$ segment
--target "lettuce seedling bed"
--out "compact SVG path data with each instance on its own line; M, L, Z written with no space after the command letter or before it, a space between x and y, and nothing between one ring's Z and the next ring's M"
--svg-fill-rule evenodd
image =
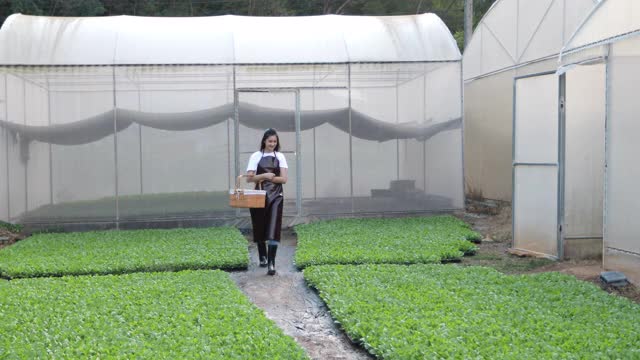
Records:
M532 275L505 275L491 268L450 265L421 265L331 265L310 267L304 270L304 277L319 293L328 306L333 317L353 340L362 343L372 354L384 359L597 359L640 359L640 306L624 298L610 295L594 285L560 273L544 273Z
M142 273L118 275L23 279L0 282L0 358L38 359L43 358L80 359L114 358L129 359L135 358L154 359L307 359L305 352L242 294L228 274L218 270L208 270L171 273Z
M155 229L128 231L103 231L68 233L36 234L11 246L0 250L0 274L5 277L17 278L49 276L126 273L145 271L174 271L188 269L244 269L249 265L247 241L237 229L228 227L218 228L180 229L161 230Z
M480 235L470 229L469 225L458 219L451 216L435 216L431 217L419 217L384 219L342 219L295 226L298 237L298 243L295 258L296 265L301 268L313 265L338 264L394 263L399 264L426 263L438 263L458 260L466 254L473 254L478 249L471 241L480 241Z

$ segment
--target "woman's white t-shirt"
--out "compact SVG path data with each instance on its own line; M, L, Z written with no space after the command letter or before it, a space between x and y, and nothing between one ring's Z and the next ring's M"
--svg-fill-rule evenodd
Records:
M279 168L288 168L285 156L280 152L262 153L261 151L257 151L251 155L250 159L248 164L247 171L256 171L258 164L263 156L265 157L270 156L272 157L275 156L279 162Z

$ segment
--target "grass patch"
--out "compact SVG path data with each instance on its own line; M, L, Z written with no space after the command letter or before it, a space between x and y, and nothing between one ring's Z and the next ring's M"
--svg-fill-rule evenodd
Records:
M301 268L314 265L335 264L394 263L400 264L423 263L436 263L457 260L466 254L473 254L478 249L471 241L479 241L482 236L470 229L469 225L458 219L450 216L398 218L390 219L343 219L295 226L295 230L298 236L298 243L295 258L296 265Z
M188 269L238 269L247 267L249 260L246 240L237 229L228 227L218 228L182 229L160 230L156 229L127 231L104 231L68 233L37 234L0 251L0 274L7 277L16 278L48 276L126 273L144 271L172 271Z
M71 277L36 279L23 279L0 283L0 358L19 358L28 359L51 358L92 359L103 358L190 359L197 358L220 359L307 359L306 355L293 339L287 336L239 291L226 272L216 271L188 271L176 273L143 273L114 276Z
M437 359L444 358L467 359L623 359L640 358L640 307L627 299L609 295L592 284L558 273L545 273L533 275L505 275L493 269L481 267L465 267L454 265L365 265L357 266L334 265L311 267L304 270L305 279L318 290L334 317L353 340L361 342L372 354L385 359Z

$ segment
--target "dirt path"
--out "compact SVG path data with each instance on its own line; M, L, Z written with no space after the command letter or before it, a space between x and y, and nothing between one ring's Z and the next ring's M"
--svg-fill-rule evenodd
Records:
M640 286L632 285L621 287L614 287L603 283L600 279L600 274L603 270L601 259L589 260L575 260L553 261L528 257L522 258L508 254L507 250L511 243L511 208L503 204L488 208L480 206L476 201L473 206L468 207L467 212L455 214L460 218L470 224L474 229L483 235L483 240L476 255L464 258L461 264L468 265L491 266L504 273L534 273L555 271L572 275L581 280L590 282L610 293L625 297L640 304Z
M16 233L12 232L2 227L0 223L0 249L7 246L11 245L16 242L16 241L25 238L23 237L26 237L21 234Z
M266 268L259 268L257 261L257 250L254 243L250 240L250 254L251 262L247 271L231 273L231 276L243 292L249 297L252 302L265 311L267 317L273 320L288 335L294 337L299 344L304 348L312 359L343 359L347 360L374 359L364 349L352 343L334 323L325 305L316 293L308 288L301 273L293 266L293 257L297 241L295 236L289 229L283 229L281 244L278 250L276 260L277 276L266 276Z

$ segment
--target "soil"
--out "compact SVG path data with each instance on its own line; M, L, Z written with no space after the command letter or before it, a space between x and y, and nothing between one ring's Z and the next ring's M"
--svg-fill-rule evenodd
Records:
M14 233L12 232L7 229L0 227L0 249L7 246L14 244L15 242L24 238L24 234Z
M603 270L601 260L575 260L555 261L532 257L521 257L509 254L507 251L510 247L512 239L511 234L511 206L507 203L488 201L469 201L465 212L455 214L460 218L470 224L472 228L483 235L483 241L478 245L479 251L473 256L466 257L460 262L464 265L474 265L489 266L506 273L534 273L555 271L572 275L581 280L590 282L610 293L628 298L636 303L640 303L640 287L631 284L623 287L616 287L606 284L600 280L600 274Z

